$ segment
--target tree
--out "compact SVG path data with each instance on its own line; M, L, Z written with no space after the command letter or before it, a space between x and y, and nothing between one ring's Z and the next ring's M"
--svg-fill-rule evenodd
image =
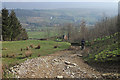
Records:
M28 38L28 36L26 30L22 28L20 34L15 38L18 40L27 40Z
M0 35L2 35L2 16L0 12Z
M28 39L28 36L26 31L24 31L26 30L22 28L22 26L17 18L15 13L13 9L10 14L9 14L7 9L2 9L2 33L4 42L6 40L12 40L10 41L17 40Z
M20 34L21 30L22 27L21 27L20 23L17 18L15 12L12 10L9 17L10 19L10 27L9 28L11 31L10 37L11 35L11 40L15 40L16 37Z
M10 38L10 34L9 36L10 32L9 25L10 25L9 16L8 10L4 8L3 10L2 8L2 30L3 40L9 40Z
M81 39L87 39L88 37L88 29L87 29L85 21L82 21L80 27L80 35Z
M0 12L0 39L2 42L2 16Z

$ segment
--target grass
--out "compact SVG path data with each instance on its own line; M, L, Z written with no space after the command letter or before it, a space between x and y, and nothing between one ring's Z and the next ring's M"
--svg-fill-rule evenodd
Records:
M50 54L54 53L54 52L66 49L70 46L70 44L66 42L62 42L48 41L32 40L28 40L24 41L6 41L2 42L2 46L3 48L7 48L7 50L2 50L2 56L4 56L12 54L13 56L13 54L16 56L11 58L7 57L3 57L2 59L3 65L8 65L6 66L10 67L14 65L22 62L29 58L29 59L33 58L38 57L38 55L44 56ZM30 57L25 57L25 52L28 50L22 50L21 52L21 48L24 49L26 49L26 47L31 45L32 44L33 46L37 46L40 45L40 49L30 48L31 52L32 52L32 56ZM58 48L54 48L54 46L56 46L57 44ZM21 54L23 55L20 55Z
M29 39L30 38L37 38L38 39L43 38L56 36L58 34L54 31L50 31L48 35L48 32L42 31L30 31L32 32L28 32Z
M120 47L119 49L118 44L120 44L119 40L118 39L118 33L116 33L110 36L107 36L102 38L98 38L90 42L89 42L86 44L90 46L88 47L92 49L91 50L90 54L86 57L84 59L89 62L93 61L98 62L99 62L114 61L112 62L117 61L119 61L120 60L119 55L120 57ZM91 43L92 42L92 45Z

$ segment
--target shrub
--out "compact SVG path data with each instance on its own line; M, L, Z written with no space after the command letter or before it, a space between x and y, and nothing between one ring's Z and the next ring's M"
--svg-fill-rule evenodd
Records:
M58 48L58 46L54 46L54 48Z

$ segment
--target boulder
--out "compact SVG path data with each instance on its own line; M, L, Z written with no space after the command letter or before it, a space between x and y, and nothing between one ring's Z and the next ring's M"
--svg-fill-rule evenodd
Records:
M55 78L63 78L63 76L58 76Z

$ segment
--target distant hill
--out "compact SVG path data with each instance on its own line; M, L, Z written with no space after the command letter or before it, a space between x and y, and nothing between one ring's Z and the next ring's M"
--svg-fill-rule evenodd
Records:
M42 27L60 26L63 26L65 22L66 23L74 23L75 25L79 25L81 21L82 20L84 19L86 21L87 25L93 25L98 21L104 16L111 17L117 15L118 11L117 3L107 3L99 2L101 3L93 2L90 3L86 2L78 2L80 3L72 2L73 3L69 2L65 3L66 2L4 2L2 6L8 8L9 10L14 9L14 12L15 10L17 16L24 27L27 29Z
M72 8L70 9L55 9L45 10L47 9L42 10L38 10L32 9L33 10L25 9L14 9L14 12L15 10L17 16L21 22L24 26L34 27L46 27L58 25L62 26L65 23L73 23L77 25L78 24L80 24L81 20L85 19L84 20L86 21L87 25L94 25L97 21L101 20L102 17L105 16L111 17L116 15L118 13L113 12L115 13L111 12L111 10L107 10L107 13L106 10L96 9L82 8L78 8L74 9ZM27 28L29 27L25 27Z

